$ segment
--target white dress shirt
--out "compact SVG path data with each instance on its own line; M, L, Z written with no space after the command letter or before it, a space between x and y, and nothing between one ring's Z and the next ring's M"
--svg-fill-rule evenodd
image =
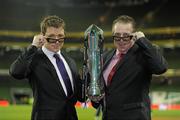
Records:
M44 53L49 59L53 65L55 69L61 84L66 95L67 95L67 90L64 82L61 75L57 65L56 62L56 60L54 56L52 55L57 54L58 54L62 60L64 64L68 74L71 82L72 88L74 88L72 74L70 68L64 58L61 54L61 51L59 51L56 53L53 52L48 50L48 49L43 46L42 49L42 50ZM74 92L74 89L73 90Z

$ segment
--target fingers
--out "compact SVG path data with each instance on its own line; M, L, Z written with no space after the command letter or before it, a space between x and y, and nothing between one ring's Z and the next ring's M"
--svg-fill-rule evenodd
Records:
M134 41L138 40L137 39L136 33L132 33L131 35L133 36L132 39Z
M143 37L145 37L144 33L140 31L132 33L133 37L132 39L135 41Z
M37 47L42 47L45 42L45 37L43 35L39 34L40 35L35 35L33 39L32 45L36 46Z

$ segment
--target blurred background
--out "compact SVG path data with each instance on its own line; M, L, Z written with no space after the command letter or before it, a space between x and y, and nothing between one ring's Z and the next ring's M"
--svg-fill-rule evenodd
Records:
M83 57L83 48L84 32L91 24L95 24L104 30L104 50L112 49L113 46L111 36L111 29L112 21L120 15L125 14L134 17L137 23L137 29L143 31L148 39L153 43L159 45L169 65L169 69L165 74L157 76L153 76L150 95L152 99L152 105L153 113L152 111L153 120L180 120L180 12L180 2L173 0L37 0L0 0L0 119L5 120L29 120L31 107L33 99L32 98L32 92L26 80L22 81L16 80L9 76L8 70L10 65L17 57L21 52L25 48L31 43L34 35L40 33L40 23L43 18L48 15L57 15L65 20L66 23L67 39L64 46L64 50L70 54L77 62L79 69L82 69ZM86 111L85 114L93 116L95 111L90 108L91 110ZM84 114L79 113L80 120L88 120L83 118ZM25 112L19 116L15 112ZM80 111L82 109L76 108ZM10 115L13 116L11 119Z

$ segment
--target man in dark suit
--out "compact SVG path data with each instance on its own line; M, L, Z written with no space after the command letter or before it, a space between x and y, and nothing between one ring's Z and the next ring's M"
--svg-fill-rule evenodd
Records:
M32 114L32 120L78 120L77 116L76 111L74 106L77 100L81 100L81 81L74 60L61 51L64 43L65 37L65 24L64 20L56 16L47 16L41 23L41 34L35 36L32 43L13 63L10 68L10 73L14 78L18 79L22 79L27 78L33 91L34 100Z
M167 65L166 61L160 52L158 47L151 44L151 43L145 36L143 32L135 32L135 22L133 18L129 16L123 15L115 19L112 26L113 41L114 43L115 49L106 53L104 56L104 60L103 77L106 85L105 92L105 96L104 101L99 101L103 106L103 120L151 120L150 105L150 99L148 95L152 76L152 74L159 74L164 73L167 69ZM95 104L94 103L94 107L98 107L99 103Z

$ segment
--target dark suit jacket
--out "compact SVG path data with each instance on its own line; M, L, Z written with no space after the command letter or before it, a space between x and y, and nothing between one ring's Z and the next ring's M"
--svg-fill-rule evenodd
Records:
M116 69L116 71L112 79L112 82L110 86L105 88L105 104L103 104L104 112L103 117L104 120L149 120L151 119L150 112L150 100L148 95L149 93L149 89L152 76L152 74L160 74L166 71L167 69L167 65L166 61L160 53L159 49L155 46L154 46L145 38L141 38L141 39L137 41L134 45L121 60ZM105 54L104 59L104 66L103 70L105 70L107 67L116 51L116 49ZM95 107L97 107L97 104L94 104ZM102 104L102 100L100 103Z
M66 97L66 96L59 80L56 72L54 67L50 61L44 53L43 53L41 49L37 49L35 46L31 46L26 50L25 50L11 66L10 69L10 73L14 78L21 79L27 78L29 81L31 87L32 87L34 99L32 115L32 120L77 120L77 118L76 111L74 106L78 98L81 102L81 88L80 90L81 84L80 77L77 70L75 62L69 57L66 55L62 53L70 68L72 73L74 86L74 93L72 97L70 98Z

